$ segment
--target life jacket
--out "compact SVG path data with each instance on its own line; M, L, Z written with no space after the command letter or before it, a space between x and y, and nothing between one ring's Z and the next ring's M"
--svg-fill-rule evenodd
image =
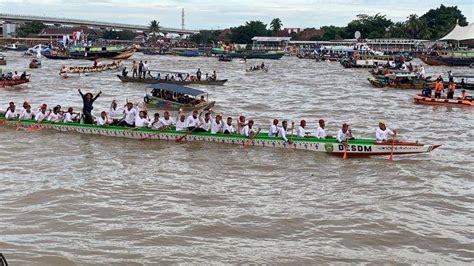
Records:
M444 89L443 84L441 81L439 81L436 83L435 90L437 93L441 93Z

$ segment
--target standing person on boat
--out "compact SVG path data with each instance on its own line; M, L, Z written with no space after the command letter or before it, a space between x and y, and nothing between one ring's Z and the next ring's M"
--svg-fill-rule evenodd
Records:
M246 124L242 130L241 135L242 135L248 138L252 138L256 131L255 131L253 127L254 123L255 122L251 119L250 119L247 124L247 126Z
M315 137L319 139L323 139L327 137L328 137L325 128L325 121L323 119L319 119L318 124L319 124L318 128L317 128L315 133Z
M136 107L135 109L132 102L128 102L126 105L126 110L125 108L122 120L116 125L121 126L134 127L135 125L135 118L138 114Z
M283 139L285 142L289 142L288 138L287 137L287 130L288 132L287 125L287 121L283 121L282 123L282 127L280 127L278 133L278 137L283 138ZM290 129L293 130L293 127Z
M128 73L127 69L125 66L122 70L122 75L123 77L127 77Z
M149 75L148 63L146 60L143 64L143 78L145 79L148 72Z
M300 124L297 130L297 136L301 138L308 137L309 137L310 132L306 132L306 121L301 119Z
M200 69L199 67L196 73L197 80L200 81L201 79L201 74L202 74Z
M92 112L93 108L93 104L96 99L102 94L102 91L98 91L100 92L94 97L92 93L89 92L84 95L79 88L78 91L81 96L83 100L83 109L84 123L87 124L93 124L93 120L91 112Z
M143 69L143 62L141 59L138 65L138 76L141 80L142 77Z
M435 88L435 98L441 98L441 93L444 92L444 88L443 81L439 79L436 81Z
M464 78L462 78L460 84L461 88L464 89L465 87L465 83Z
M232 124L232 117L228 117L226 122L223 127L223 133L226 134L233 134L235 133L235 129L233 125Z
M378 141L381 141L386 142L389 138L391 136L395 137L396 135L396 131L390 129L385 126L385 122L384 121L380 121L379 123L379 127L377 128L375 133L377 142Z
M163 118L160 119L160 123L161 123L164 130L172 128L170 127L177 124L176 123L175 120L171 117L168 111L165 111L163 115Z
M16 111L16 107L14 103L12 102L10 102L5 113L5 120L14 119L18 117L18 112Z
M201 120L200 122L200 117L198 117L198 111L196 110L194 110L192 114L186 120L186 128L191 131L194 130L195 130L196 127L199 127Z
M343 123L341 130L340 128L339 130L336 137L337 141L341 143L343 142L347 142L347 140L354 139L352 133L350 128L349 130L349 126L347 123Z
M268 136L271 137L275 137L277 136L279 131L278 124L279 123L278 119L274 119L273 122L273 123L270 127L269 131L268 132Z
M448 79L450 83L453 82L454 82L454 78L452 74L452 71L450 70L446 73L448 73Z
M453 99L454 97L455 90L456 88L456 84L452 81L451 80L448 86L447 99Z
M134 59L132 66L132 77L136 77L138 74L138 65L136 61Z

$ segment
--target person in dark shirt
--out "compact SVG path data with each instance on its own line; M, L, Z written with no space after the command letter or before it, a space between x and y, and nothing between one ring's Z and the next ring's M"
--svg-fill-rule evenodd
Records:
M102 91L98 91L100 92L94 97L92 93L89 92L84 95L79 88L78 91L81 96L83 100L83 107L84 123L87 124L93 124L93 120L91 112L92 112L93 108L93 104L96 99L102 94Z

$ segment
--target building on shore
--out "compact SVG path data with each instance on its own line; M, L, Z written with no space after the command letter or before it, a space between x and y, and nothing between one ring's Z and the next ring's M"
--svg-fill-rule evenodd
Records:
M291 37L267 37L257 36L252 38L253 43L252 48L252 50L265 52L266 51L286 51L287 48L290 40L291 40Z
M297 54L301 52L305 52L312 51L321 47L326 46L336 47L349 46L354 46L356 43L361 42L365 43L369 48L375 51L383 52L387 54L394 53L402 53L421 52L426 50L425 44L429 42L428 40L406 39L367 39L363 40L351 39L343 39L345 40L322 41L289 41L288 53Z

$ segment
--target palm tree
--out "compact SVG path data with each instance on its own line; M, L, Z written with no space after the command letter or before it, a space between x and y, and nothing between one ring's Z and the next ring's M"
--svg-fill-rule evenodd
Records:
M275 33L276 32L280 31L283 25L281 20L279 18L275 18L271 21L270 26L271 31Z
M160 29L160 26L158 21L154 20L153 19L150 23L149 29L150 33L159 33Z
M423 19L420 19L417 15L413 14L412 14L407 17L407 21L405 23L407 32L411 38L418 39L429 38L429 30L426 23Z

